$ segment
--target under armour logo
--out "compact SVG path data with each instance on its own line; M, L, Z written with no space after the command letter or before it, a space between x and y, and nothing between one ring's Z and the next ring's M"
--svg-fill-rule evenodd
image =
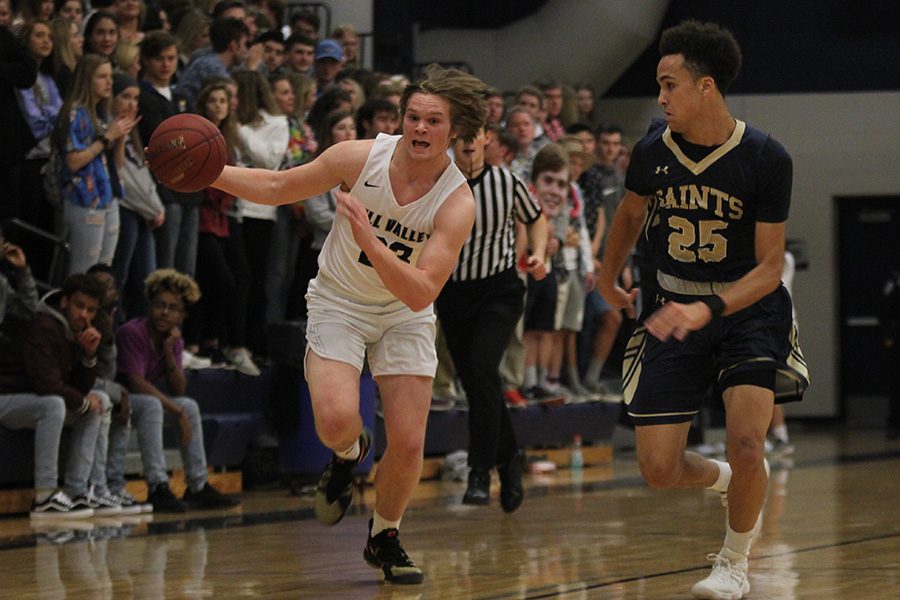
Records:
M657 166L655 170L655 174L661 174L668 175L668 166Z

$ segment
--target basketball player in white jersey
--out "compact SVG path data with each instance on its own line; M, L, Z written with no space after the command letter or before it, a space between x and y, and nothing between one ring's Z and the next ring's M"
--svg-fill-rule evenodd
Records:
M380 388L388 444L377 469L375 510L364 556L369 565L383 570L386 581L408 584L422 583L423 574L400 546L397 528L421 472L425 430L436 366L434 301L452 271L475 220L474 200L465 178L446 154L455 138L473 139L486 120L485 84L469 74L431 66L420 80L406 88L401 101L402 135L335 144L310 163L282 172L227 167L213 186L253 202L275 205L291 203L338 188L335 222L319 257L319 274L309 285L306 372L318 436L334 453L318 486L315 515L326 525L339 522L352 500L352 468L364 460L371 448L371 434L364 430L359 413L359 376L367 351L369 367Z

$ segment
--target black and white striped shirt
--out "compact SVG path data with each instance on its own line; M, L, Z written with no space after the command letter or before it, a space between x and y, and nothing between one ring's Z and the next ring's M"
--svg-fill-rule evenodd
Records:
M477 177L468 181L474 195L476 207L476 217L472 232L463 247L456 267L451 276L451 281L468 281L487 278L515 266L515 219L527 225L536 220L541 214L539 205L522 182L507 169L485 165L483 172Z

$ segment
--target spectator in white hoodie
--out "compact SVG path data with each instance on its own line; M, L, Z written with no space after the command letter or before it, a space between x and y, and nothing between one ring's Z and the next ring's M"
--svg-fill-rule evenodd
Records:
M239 89L237 115L239 123L238 136L242 162L249 167L277 170L281 165L287 149L289 138L289 127L287 119L279 109L266 78L258 71L242 70L232 74ZM248 202L240 202L241 228L252 276L250 296L248 300L247 345L254 353L265 353L265 346L267 267L272 229L276 220L276 207ZM229 356L233 362L245 358Z

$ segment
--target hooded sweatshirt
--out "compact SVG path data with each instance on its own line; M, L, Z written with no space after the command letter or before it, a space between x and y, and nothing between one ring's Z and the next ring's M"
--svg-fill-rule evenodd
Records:
M17 386L16 381L24 378L22 352L25 337L39 304L39 299L36 284L28 267L9 275L15 279L14 283L9 280L6 275L0 273L0 394L7 393L21 388L21 381Z
M54 291L47 294L40 302L37 313L25 340L23 356L24 360L25 388L18 391L35 393L39 395L55 395L63 398L69 411L83 415L91 407L87 396L95 383L95 367L88 364L95 364L96 360L89 362L85 360L83 350L77 342L65 316L60 311L59 305L62 295L61 291Z

